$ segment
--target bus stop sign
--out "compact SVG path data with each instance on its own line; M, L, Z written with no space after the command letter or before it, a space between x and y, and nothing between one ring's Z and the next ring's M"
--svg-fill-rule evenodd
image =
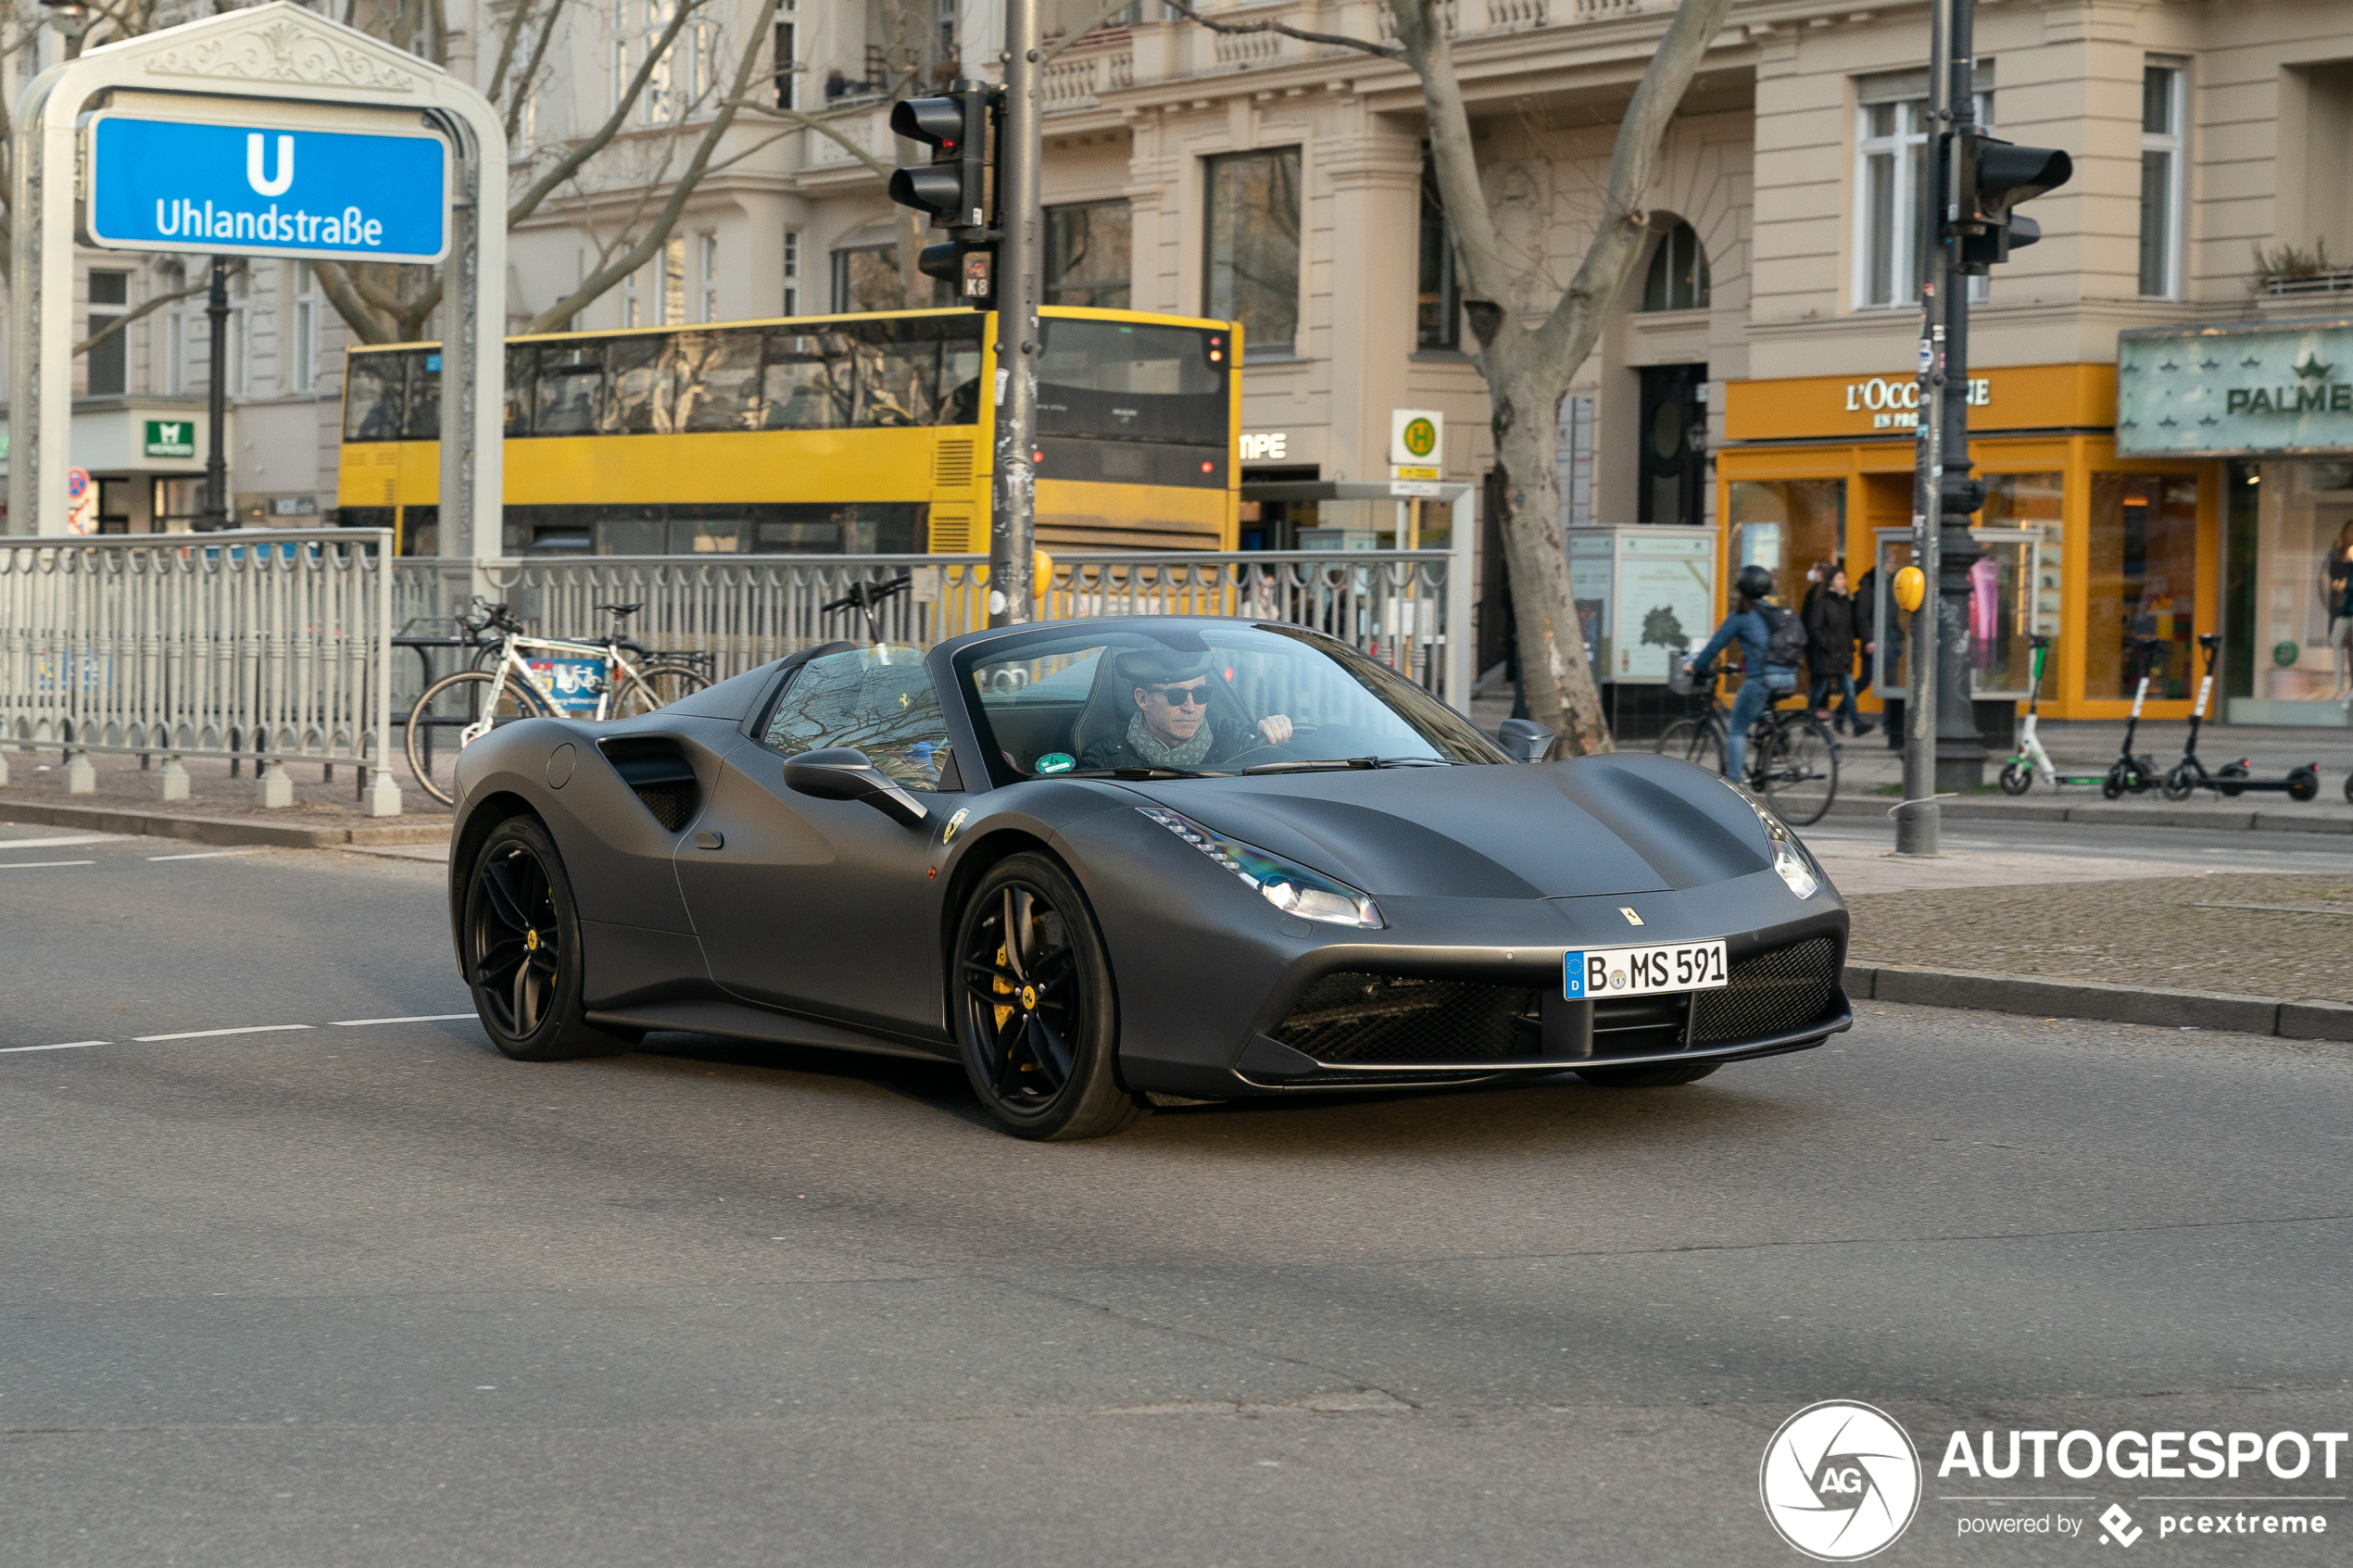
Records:
M359 132L168 118L146 112L100 111L88 123L88 238L104 248L412 262L438 262L448 254L449 159L446 142L409 116L401 129Z

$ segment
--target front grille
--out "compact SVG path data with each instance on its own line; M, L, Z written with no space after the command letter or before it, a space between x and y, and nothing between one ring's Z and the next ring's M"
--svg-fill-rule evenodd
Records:
M1594 1002L1593 1054L1597 1057L1666 1052L1682 1048L1689 1010L1689 993L1672 993L1652 996L1599 999Z
M1540 1039L1533 1015L1540 996L1537 990L1456 981L1342 972L1318 979L1302 996L1277 1032L1277 1038L1320 1061L1340 1063L1487 1061L1536 1053Z
M680 831L694 813L698 787L690 778L685 781L666 781L639 784L633 786L637 797L663 827L673 833Z
M1817 937L1734 962L1726 987L1699 993L1691 1024L1691 1044L1705 1045L1780 1034L1804 1027L1822 1016L1837 983L1835 942L1828 937Z

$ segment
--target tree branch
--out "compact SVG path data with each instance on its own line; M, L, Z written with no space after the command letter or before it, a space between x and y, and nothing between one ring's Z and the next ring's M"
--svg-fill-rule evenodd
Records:
M531 0L514 0L513 6L504 30L492 80L484 95L495 106L500 101L522 30L531 11ZM551 0L550 14L560 4L560 0Z
M887 181L895 170L892 166L856 144L828 123L826 119L737 97L722 100L724 107L785 120L797 128L813 131L832 141L878 177ZM871 104L858 110L843 111L846 115L863 112Z
M710 0L684 0L632 78L621 100L610 117L593 133L573 145L510 206L507 220L510 229L529 218L553 191L560 187L572 174L611 142L626 123L650 78L688 20L706 6ZM761 33L756 31L747 56L755 53ZM773 16L774 5L768 5L762 15ZM736 95L740 96L743 90L739 84Z
M313 271L339 315L363 343L379 344L401 341L397 319L380 312L360 295L348 270L342 263L322 259L312 261Z
M1163 0L1170 8L1214 32L1235 35L1270 31L1302 42L1328 44L1352 49L1386 59L1402 62L1407 56L1403 47L1346 36L1312 31L1270 19L1240 24L1222 21L1202 15L1186 0ZM1400 0L1401 6L1413 4L1416 0Z
M1041 70L1062 54L1105 24L1114 16L1129 7L1136 0L1112 0L1082 26L1066 32L1061 39L1040 52L1037 67Z
M155 296L119 318L83 342L74 345L70 352L73 356L84 355L94 346L126 331L132 324L175 302L208 293L210 286L208 266L207 280L170 293ZM245 258L236 258L227 270L228 275L243 274L247 269Z
M607 263L565 298L535 319L527 330L534 332L549 331L569 319L648 259L662 245L707 171L715 149L737 114L736 102L746 95L762 42L769 33L780 0L762 0L759 15L748 36L732 88L700 141L686 170L676 180L671 195L646 235L621 259Z
M552 0L525 70L513 85L513 95L505 114L505 128L510 148L513 145L528 99L535 89L562 7L562 0Z

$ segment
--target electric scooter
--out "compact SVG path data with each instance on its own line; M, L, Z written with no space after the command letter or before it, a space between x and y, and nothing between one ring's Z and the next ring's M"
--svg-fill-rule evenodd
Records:
M2161 790L2167 799L2177 801L2186 800L2197 787L2212 788L2224 797L2234 797L2246 791L2283 791L2296 801L2316 799L2321 786L2317 762L2292 770L2284 780L2252 780L2248 759L2226 764L2210 775L2196 755L2196 741L2214 683L2221 639L2220 633L2199 634L2197 641L2205 655L2205 668L2183 757L2167 776Z
M2132 748L2152 676L2157 652L2166 645L2158 638L2140 638L2133 641L2132 659L2138 671L2136 690L2118 759L2102 781L2103 797L2113 800L2127 793L2144 793L2160 784L2161 778L2149 757L2134 755Z
M2102 785L2106 781L2106 774L2059 775L2037 736L2039 695L2050 638L2038 635L2032 637L2030 703L2021 723L2019 750L2005 764L1998 778L2003 793L2013 797L2025 795L2038 778L2048 787Z

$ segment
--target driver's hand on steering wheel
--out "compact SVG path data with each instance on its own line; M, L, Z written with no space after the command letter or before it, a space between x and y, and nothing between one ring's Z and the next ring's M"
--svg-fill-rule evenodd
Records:
M1289 740L1293 733L1293 723L1287 716L1278 714L1268 716L1258 722L1256 728L1265 738L1266 744L1278 746Z

